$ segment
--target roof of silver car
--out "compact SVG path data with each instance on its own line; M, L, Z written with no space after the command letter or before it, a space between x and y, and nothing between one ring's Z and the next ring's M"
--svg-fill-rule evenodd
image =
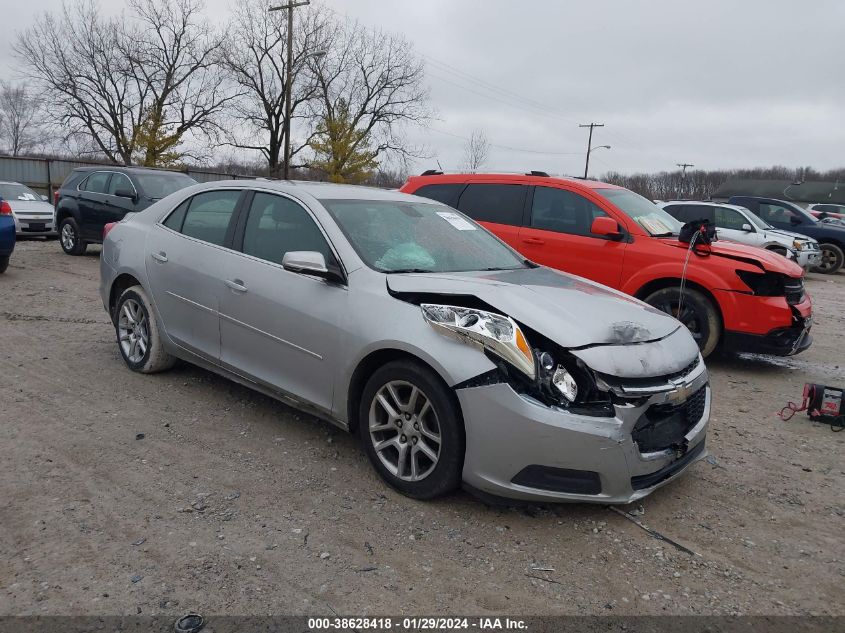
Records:
M294 194L298 191L306 193L319 200L326 199L395 200L406 200L412 196L394 190L390 190L367 186L310 181L298 181L257 179L215 181L204 183L206 189L221 186L256 187Z

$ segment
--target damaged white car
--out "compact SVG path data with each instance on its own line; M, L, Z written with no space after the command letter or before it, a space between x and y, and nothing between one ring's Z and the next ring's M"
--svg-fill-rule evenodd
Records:
M177 358L195 363L358 433L374 468L387 483L409 496L430 499L462 486L490 495L539 501L631 502L671 480L704 455L711 397L707 371L689 331L673 318L637 300L594 283L532 264L465 216L436 202L395 192L320 183L232 181L186 188L108 228L101 259L101 295L115 326L119 351L130 369L147 373L169 368Z

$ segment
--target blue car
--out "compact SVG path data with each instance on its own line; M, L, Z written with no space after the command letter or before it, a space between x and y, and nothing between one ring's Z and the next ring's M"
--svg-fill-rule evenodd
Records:
M12 213L11 206L4 200L0 198L0 273L3 273L7 269L10 257L14 249L16 236L15 222Z

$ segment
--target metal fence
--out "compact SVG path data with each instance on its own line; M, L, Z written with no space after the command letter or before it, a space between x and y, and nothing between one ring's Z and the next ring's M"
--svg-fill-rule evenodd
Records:
M83 166L102 165L103 163L79 160L34 158L0 156L0 181L12 181L25 184L40 194L47 196L52 201L53 191L58 188L72 170ZM248 176L188 168L180 171L189 175L199 182L207 182L219 180L240 179L252 178Z

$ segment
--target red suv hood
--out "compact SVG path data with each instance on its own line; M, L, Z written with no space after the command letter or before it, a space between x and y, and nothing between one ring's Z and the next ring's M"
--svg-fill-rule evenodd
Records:
M791 277L802 277L803 269L794 262L776 253L760 248L724 241L716 241L709 246L712 256L718 256L745 262L745 263L762 268L767 271L781 273ZM682 249L687 250L688 244L682 243L675 239L666 239L658 238L662 242L668 245Z

